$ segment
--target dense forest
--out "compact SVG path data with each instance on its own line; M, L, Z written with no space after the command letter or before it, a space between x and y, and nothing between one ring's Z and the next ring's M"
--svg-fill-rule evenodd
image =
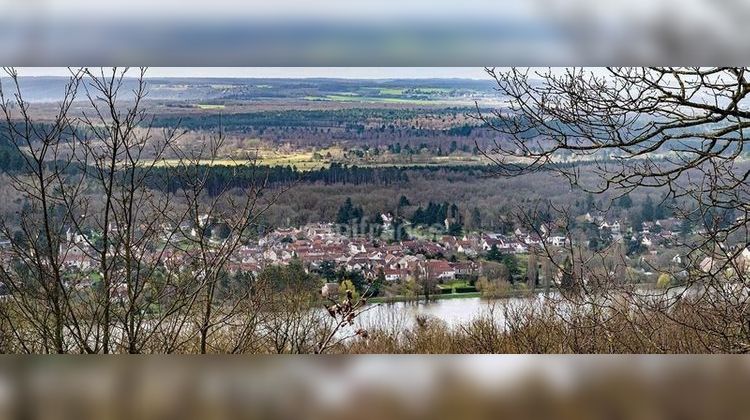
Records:
M147 123L157 127L177 127L195 132L217 132L221 130L228 134L261 139L276 142L293 141L296 146L327 146L342 141L371 146L386 146L398 141L415 147L418 142L447 140L473 144L474 140L489 141L493 134L471 115L477 112L475 108L455 107L363 108L299 109L247 112L216 112L196 114L160 114Z
M490 177L498 168L493 166L465 165L431 166L399 166L365 167L334 163L328 167L304 171L299 170L291 166L239 165L218 165L210 166L198 165L187 170L206 177L209 192L216 193L222 189L247 188L252 185L282 186L297 183L329 185L382 185L405 184L409 179L409 173L431 174L435 176L447 175L452 176L460 175L472 178ZM181 178L174 175L182 169L165 166L152 169L152 181L150 186L155 189L173 192L181 187ZM556 164L555 167L573 165L571 164ZM428 208L428 214L437 214ZM431 219L425 223L432 223Z
M369 120L383 120L387 126L392 126L400 120L422 117L426 115L441 117L460 115L473 111L469 108L411 109L363 109L301 110L267 111L233 114L219 114L215 113L203 115L174 116L162 115L153 119L153 125L157 127L172 127L177 126L192 130L212 130L222 127L227 130L261 129L271 127L342 127L354 129L364 128L364 123Z
M16 148L10 145L0 137L0 171L5 172L11 172L16 171L25 164L23 157Z

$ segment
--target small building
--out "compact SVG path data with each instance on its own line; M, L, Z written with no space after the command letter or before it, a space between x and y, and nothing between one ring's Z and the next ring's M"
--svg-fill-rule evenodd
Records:
M554 246L559 247L565 246L567 242L567 238L564 236L551 236L548 241Z
M442 260L430 260L425 262L425 269L427 277L432 279L436 279L440 281L445 281L454 280L456 274L454 269L448 261Z
M406 278L408 274L408 271L404 269L384 268L383 272L386 281L392 282L401 280Z

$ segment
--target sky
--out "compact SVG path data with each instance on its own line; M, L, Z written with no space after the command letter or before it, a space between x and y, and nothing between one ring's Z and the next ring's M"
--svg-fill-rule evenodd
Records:
M247 67L243 68L235 67L155 67L147 69L147 77L223 77L246 78L340 78L363 79L381 79L404 78L410 79L433 78L449 78L486 79L487 75L481 67L472 68L468 67ZM69 76L68 70L63 67L26 67L17 69L20 76Z

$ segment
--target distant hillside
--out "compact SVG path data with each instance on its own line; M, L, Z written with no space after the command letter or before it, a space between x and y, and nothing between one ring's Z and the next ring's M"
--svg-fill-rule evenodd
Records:
M207 102L226 101L248 101L273 98L287 98L317 100L343 100L360 98L378 100L422 100L426 101L488 96L493 94L493 82L489 80L449 79L396 79L382 80L360 79L322 79L318 78L302 79L257 78L148 78L148 99L165 100ZM59 100L68 79L62 77L20 77L20 83L25 99L30 102L53 102ZM136 79L126 79L123 90L129 92L136 86ZM8 90L8 77L2 79L3 85Z

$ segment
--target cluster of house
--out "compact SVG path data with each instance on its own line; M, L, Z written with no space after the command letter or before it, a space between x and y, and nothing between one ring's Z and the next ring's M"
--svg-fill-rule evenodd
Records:
M83 235L79 233L75 233L70 229L68 229L65 240L60 244L59 257L63 267L70 268L74 268L83 271L93 268L95 263L94 256L94 251L88 243ZM17 257L19 253L12 251L10 240L4 240L0 242L0 263L7 264Z
M485 233L475 233L462 236L438 236L428 239L411 239L395 242L389 242L362 236L347 236L338 231L335 224L318 223L295 228L278 228L255 241L238 246L226 263L227 271L234 273L241 272L257 274L267 266L288 264L294 259L298 259L309 269L315 269L326 263L333 264L335 268L361 272L367 278L374 278L382 274L387 281L399 281L411 276L446 281L460 277L478 274L479 264L471 259L494 249L501 253L519 254L528 252L529 248L540 245L544 240L557 247L567 242L565 237L548 235L543 237L518 230L508 235ZM82 271L96 270L96 257L86 236L73 230L68 230L66 237L60 248L60 257L65 267ZM169 269L181 270L189 266L189 256L169 245L176 241L173 236L164 238L163 244L142 250L142 258L159 262ZM181 230L183 236L196 236L196 231L187 227ZM222 239L211 232L211 240L219 243ZM449 258L456 254L463 254L470 259ZM199 220L198 225L211 226L207 221Z
M554 235L554 228L541 225L537 233L528 233L518 229L507 235L495 233L472 233L459 237L447 235L434 237L430 239L412 239L389 243L363 236L350 237L338 231L332 223L318 223L295 228L279 228L265 235L257 241L239 246L226 265L230 272L245 272L256 274L269 265L284 265L297 258L308 268L315 269L325 262L333 263L336 268L362 272L367 277L376 277L381 271L388 281L397 281L412 276L425 276L441 280L451 280L458 276L477 274L479 266L475 261L452 261L447 258L454 254L462 254L472 259L495 249L502 254L521 254L544 244L560 247L571 243L567 236ZM626 228L617 220L608 220L602 216L587 214L583 218L588 222L609 233L614 241L637 240L654 254L659 246L668 246L671 240L679 234L681 226L679 219L671 218L643 223L638 229ZM69 230L60 251L64 265L86 271L94 267L93 253L83 235ZM177 267L185 266L185 256L168 247L159 251L161 261ZM185 235L196 235L195 229L187 229ZM215 235L211 235L212 241L221 242ZM0 256L4 246L0 246Z
M740 246L727 249L721 243L711 255L706 255L700 262L698 267L702 272L711 276L715 276L722 274L730 278L734 278L741 274L743 279L750 275L750 248Z
M311 224L298 228L278 229L261 238L257 243L241 246L238 250L236 258L230 262L228 267L230 271L246 271L256 273L269 265L283 265L297 259L310 269L318 268L325 263L333 263L336 268L362 272L365 278L374 278L382 272L387 281L396 281L405 279L409 276L424 276L443 281L451 280L459 276L475 274L480 266L474 261L449 261L445 257L448 253L463 252L469 255L477 255L482 248L482 243L466 238L444 237L442 242L418 239L389 243L366 237L351 237L338 233L333 224Z
M382 274L388 282L403 280L412 277L427 278L443 282L480 273L480 265L474 259L493 250L505 254L524 254L545 244L560 248L570 244L570 238L559 234L554 228L543 225L531 233L518 229L509 234L487 233L472 233L461 236L435 236L429 239L411 239L394 242L388 242L364 236L346 236L332 223L317 223L295 228L280 228L264 235L256 241L239 245L227 261L226 267L229 272L259 274L266 266L285 265L296 259L300 261L309 269L320 268L324 263L333 264L334 268L361 272L365 278L374 278ZM654 255L659 247L668 247L681 230L679 219L671 218L644 223L636 229L622 224L618 220L588 213L581 218L597 227L601 233L607 233L615 241L638 241ZM170 245L189 237L196 237L202 230L212 243L221 244L225 239L221 223L213 222L202 216L194 228L186 224L176 231L166 226L162 246L154 246L141 250L143 259L157 261L170 270L182 270L189 266L189 255ZM64 266L86 272L96 268L97 262L87 236L69 229L59 251ZM722 258L708 256L697 267L707 273L715 270ZM6 264L11 261L10 241L3 239L0 243L0 263ZM746 247L738 256L739 266L750 268L750 250ZM677 255L673 261L682 265L681 257ZM461 254L470 258L451 258L456 254Z
M257 243L240 247L236 258L229 265L230 271L258 272L267 265L284 265L297 258L310 268L316 268L325 262L333 263L338 268L362 272L365 277L375 278L381 271L387 281L403 280L410 276L419 276L447 282L458 277L478 274L479 264L473 260L458 261L448 258L454 254L462 254L472 259L493 249L504 254L516 254L527 253L530 247L541 246L544 240L554 246L561 246L568 242L567 237L550 235L542 236L523 232L519 229L508 235L489 233L468 234L461 237L447 235L426 239L412 239L389 243L366 237L350 237L337 232L334 224L312 224L297 228L278 229L261 238Z
M654 221L643 222L636 230L631 226L626 227L618 220L607 220L603 215L592 215L587 212L584 216L585 221L596 225L600 231L609 233L615 242L621 241L626 238L632 241L638 241L653 253L657 252L654 248L661 246L667 246L679 235L682 226L680 220L673 217Z
M607 230L612 236L613 240L618 241L628 238L632 241L638 241L642 245L647 248L650 254L655 255L659 254L659 248L669 248L675 244L675 240L682 232L682 222L674 217L652 221L643 222L636 230L629 226L626 230L618 220L607 220L602 216L592 216L588 213L584 216L586 221L596 224L600 231ZM739 273L750 274L750 248L743 245L737 245L728 247L721 242L713 253L704 251L702 258L692 263L680 254L676 254L670 261L677 267L693 266L705 274L714 275L722 273L732 277ZM704 230L700 229L696 233L704 233Z
M661 220L653 222L643 222L638 236L633 235L630 240L637 240L639 236L641 244L650 249L656 246L662 246L670 244L679 234L681 228L681 224L679 220L672 218Z

